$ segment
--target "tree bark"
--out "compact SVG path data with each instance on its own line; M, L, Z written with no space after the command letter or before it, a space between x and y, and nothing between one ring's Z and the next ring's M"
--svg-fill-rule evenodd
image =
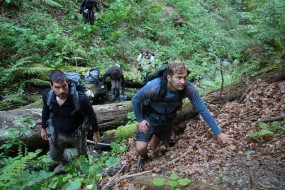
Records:
M41 119L41 115L42 109L38 108L31 109L17 110L13 110L0 112L0 146L4 143L9 135L13 134L22 141L29 146L40 147L47 143L41 139L40 135L41 123L42 125ZM127 113L132 111L131 101L127 101L125 102L116 103L101 105L94 105L93 108L97 116L98 125L99 127L99 131L102 132L107 130L114 129L121 125L127 124ZM35 122L28 123L19 121L22 118L32 118ZM21 127L24 130L20 130ZM23 131L25 132L18 132Z

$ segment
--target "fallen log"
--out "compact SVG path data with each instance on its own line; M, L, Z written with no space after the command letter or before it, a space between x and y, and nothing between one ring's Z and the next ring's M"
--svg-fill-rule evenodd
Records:
M16 110L4 111L0 112L0 146L7 140L5 140L9 135L13 134L20 139L29 146L33 146L40 147L48 142L43 141L40 136L40 130L42 122L41 117L42 108L30 108L32 109ZM127 101L125 102L116 103L101 105L96 105L92 107L97 115L97 118L99 127L99 131L102 132L107 130L114 129L123 124L127 123L127 113L132 111L131 101ZM22 130L19 129L22 128Z

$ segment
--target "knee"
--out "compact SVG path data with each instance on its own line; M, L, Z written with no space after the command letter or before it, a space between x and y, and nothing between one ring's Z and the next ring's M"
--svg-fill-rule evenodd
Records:
M138 154L142 154L146 152L147 150L147 144L148 143L144 144L137 143L136 146L136 150Z

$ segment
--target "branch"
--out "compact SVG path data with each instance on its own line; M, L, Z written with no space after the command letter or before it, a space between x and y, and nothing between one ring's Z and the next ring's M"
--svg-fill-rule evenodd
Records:
M103 190L109 186L112 182L118 175L121 171L122 173L123 168L124 169L126 165L126 162L122 167L117 173L116 175L112 177L112 179L101 189Z
M145 172L133 174L122 176L112 183L117 183L119 181L123 179L134 177L146 174L146 173L150 173L152 171L145 171Z
M133 177L146 174L146 173L150 173L152 171L144 171L144 172L133 174L122 176L117 180L120 180Z
M269 118L262 118L257 121L261 122L265 122L263 123L275 121L280 121L284 119L285 117L285 115L281 115L281 116Z
M87 143L91 143L92 144L97 145L110 146L112 144L100 143L101 142L96 143L93 141L87 139L87 141L86 139Z
M176 162L185 156L191 151L189 149L185 152L179 157L172 160L168 163L169 165Z

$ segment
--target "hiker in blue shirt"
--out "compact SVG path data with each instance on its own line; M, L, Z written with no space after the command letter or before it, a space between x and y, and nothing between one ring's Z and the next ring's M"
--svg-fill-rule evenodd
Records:
M218 140L224 143L232 143L233 140L232 135L223 134L201 98L198 92L191 82L187 81L187 77L189 72L185 65L182 61L176 60L168 64L167 70L161 78L156 78L150 81L133 96L132 101L133 109L138 123L136 137L136 148L137 152L140 157L138 163L139 166L143 166L148 159L148 143L151 142L151 151L155 150L161 141L168 142L170 138L173 127L175 116L176 118L176 112L182 105L182 98L188 98L194 107L208 124L212 131L217 137ZM143 113L142 104L146 105L147 110Z

